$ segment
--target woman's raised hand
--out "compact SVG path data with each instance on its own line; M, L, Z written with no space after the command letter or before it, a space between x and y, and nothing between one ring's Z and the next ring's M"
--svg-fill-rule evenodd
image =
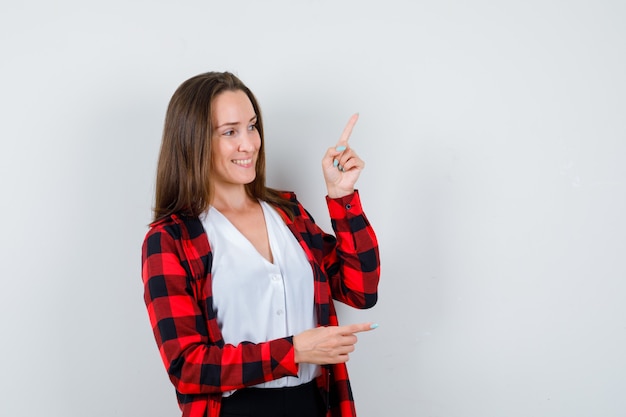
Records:
M335 146L328 149L325 154L322 161L322 166L329 197L334 198L339 198L353 193L356 181L365 165L364 161L360 159L354 150L349 146L348 142L354 126L358 119L358 114L354 114L349 120L339 140Z

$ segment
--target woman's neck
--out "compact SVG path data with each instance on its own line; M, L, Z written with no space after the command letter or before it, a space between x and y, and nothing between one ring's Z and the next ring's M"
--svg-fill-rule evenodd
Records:
M248 210L259 202L250 197L243 186L240 187L216 187L212 198L211 205L221 212L240 212Z

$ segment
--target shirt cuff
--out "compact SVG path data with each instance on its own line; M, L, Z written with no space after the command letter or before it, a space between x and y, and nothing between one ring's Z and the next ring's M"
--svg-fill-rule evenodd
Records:
M331 219L342 219L348 217L357 216L363 214L359 193L357 189L353 193L339 198L331 198L327 196L326 197L328 208Z

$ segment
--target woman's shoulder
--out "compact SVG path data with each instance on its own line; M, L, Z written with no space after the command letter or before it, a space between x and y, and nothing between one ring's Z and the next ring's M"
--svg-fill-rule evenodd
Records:
M296 193L292 191L284 190L269 189L270 195L275 198L266 200L275 207L280 209L287 214L291 222L295 221L297 219L308 219L312 217L310 215L298 199Z
M149 225L147 236L164 232L171 236L172 238L177 239L183 238L192 239L204 233L204 228L201 221L198 217L190 216L186 216L178 214L173 214L156 220Z
M297 202L297 197L295 192L293 191L268 188L268 194L273 195L283 199L295 202Z

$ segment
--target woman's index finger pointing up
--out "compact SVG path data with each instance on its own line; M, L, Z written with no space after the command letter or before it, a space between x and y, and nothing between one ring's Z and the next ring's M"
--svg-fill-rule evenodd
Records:
M359 113L354 113L356 114L352 115L345 127L337 144L337 148L339 146L347 146L348 141L351 135L353 128L355 125L359 117Z

